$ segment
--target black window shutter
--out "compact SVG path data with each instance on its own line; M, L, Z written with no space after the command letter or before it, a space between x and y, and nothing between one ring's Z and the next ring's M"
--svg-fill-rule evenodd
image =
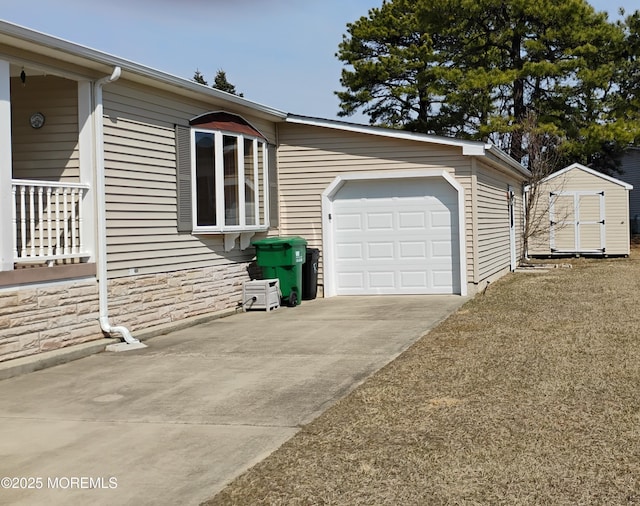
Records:
M175 125L176 152L177 172L177 228L178 232L192 232L192 204L191 181L191 142L190 127Z

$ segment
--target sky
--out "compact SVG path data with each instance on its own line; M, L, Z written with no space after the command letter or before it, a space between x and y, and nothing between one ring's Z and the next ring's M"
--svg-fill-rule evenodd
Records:
M347 24L367 15L369 9L381 6L381 0L56 0L0 0L0 19L51 35L190 80L197 68L211 84L218 69L225 70L228 79L246 99L290 113L332 119L338 118L339 101L334 92L340 89L340 75L343 65L335 56L343 35L347 33ZM638 8L638 0L591 0L591 5L598 11L608 11L611 19L618 19L618 8L623 7L629 14ZM367 123L365 118L355 115L349 120Z

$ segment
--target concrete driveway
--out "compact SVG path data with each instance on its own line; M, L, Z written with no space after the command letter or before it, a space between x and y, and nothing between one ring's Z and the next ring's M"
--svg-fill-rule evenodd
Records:
M458 296L382 296L378 297L340 297L307 301L297 308L282 308L270 313L253 311L242 313L150 339L146 349L117 353L104 353L0 382L0 504L34 505L197 504L218 492L225 484L275 450L321 412L391 360L467 300Z

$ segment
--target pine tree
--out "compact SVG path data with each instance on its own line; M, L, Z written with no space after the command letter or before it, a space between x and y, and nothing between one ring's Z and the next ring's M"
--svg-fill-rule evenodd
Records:
M625 27L609 21L604 13L598 13L584 0L386 0L380 8L371 9L367 15L348 25L337 55L345 64L341 79L344 90L337 92L343 117L360 110L369 115L371 123L428 133L480 140L490 140L519 160L527 159L527 142L523 126L531 112L537 119L537 128L564 142L558 164L567 161L597 164L603 148L612 142L629 142L634 135L622 133L622 119L614 114L613 98L619 89L616 83L624 58Z
M243 93L238 93L234 85L230 83L227 79L225 70L219 69L216 74L212 88L218 89L225 92L242 97L244 96ZM197 68L192 79L192 80L200 84L204 85L208 85L208 83L205 79L202 73Z
M208 85L208 83L205 79L204 77L199 70L197 68L192 79L194 81L200 84L204 85Z
M212 87L231 94L243 97L243 94L237 92L235 86L228 81L224 70L219 69L216 74Z

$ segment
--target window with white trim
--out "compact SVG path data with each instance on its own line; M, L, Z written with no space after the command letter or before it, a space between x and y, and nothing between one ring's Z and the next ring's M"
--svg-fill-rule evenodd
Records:
M265 231L269 226L269 195L275 190L270 182L270 148L265 138L249 124L240 117L226 113L209 113L191 121L191 128L176 127L178 159L178 189L179 207L178 226L179 230L197 233L235 233Z

